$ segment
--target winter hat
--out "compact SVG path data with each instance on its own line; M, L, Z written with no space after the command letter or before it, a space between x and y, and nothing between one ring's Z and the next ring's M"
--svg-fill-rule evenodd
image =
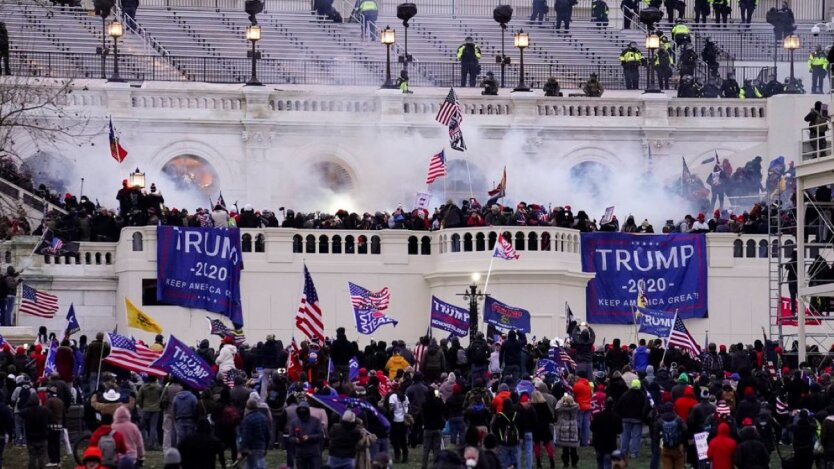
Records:
M749 386L747 388L746 386L743 392L744 397L751 397L755 396L755 392L753 388Z
M175 448L170 448L164 452L163 461L163 465L174 464L181 464L181 455L179 451Z
M346 410L343 414L341 420L344 422L350 423L354 423L356 419L356 417L354 413L350 410Z
M630 384L630 388L633 389L637 389L637 390L641 389L641 383L639 379L633 379Z
M83 454L82 461L84 463L91 461L97 461L100 463L102 460L102 453L99 448L94 446L90 446L85 450Z
M689 378L687 374L685 373L681 373L678 378L678 382L681 383L689 383Z
M509 391L509 386L505 383L501 383L498 388L498 391L501 392L505 391Z
M720 416L729 416L731 411L726 401L721 400L717 405L716 408L716 413Z
M705 217L704 213L699 213L697 217L697 218L699 221L703 221L705 218Z
M753 420L750 418L748 417L743 419L742 424L743 427L752 426L753 424Z
M703 399L707 399L710 397L710 393L708 388L704 387L703 386L700 390L700 398Z
M716 209L714 212L714 217L719 218L721 214L719 209Z

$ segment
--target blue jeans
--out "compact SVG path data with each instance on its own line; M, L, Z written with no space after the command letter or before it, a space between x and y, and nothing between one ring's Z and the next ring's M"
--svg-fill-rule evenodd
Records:
M651 450L650 469L658 469L660 465L660 454L659 439L652 438L651 443Z
M380 453L389 453L389 438L378 438L376 442L373 443L370 447L370 454L372 459L376 457Z
M3 467L3 456L5 448L6 443L5 438L0 438L0 469L4 468Z
M533 434L528 432L523 434L523 438L522 449L524 456L525 462L523 467L527 469L532 469L533 465Z
M628 455L632 458L637 457L639 451L642 433L642 423L634 419L624 419L622 423L623 427L623 431L621 435L620 448L621 453L624 457Z
M14 413L15 435L15 444L21 446L26 444L25 431L25 426L23 418L21 417L19 413Z
M611 454L607 454L598 452L596 453L597 469L611 469L612 465L611 458Z
M194 432L196 428L195 421L187 419L180 420L175 420L174 425L176 438L176 442L172 441L172 445L176 445L183 440L189 435Z
M518 445L512 446L499 445L497 448L497 455L502 467L514 466L518 468L520 467L520 453Z
M266 469L265 450L250 450L246 458L245 467L247 469Z
M449 419L450 436L450 440L452 444L459 445L463 444L464 440L464 436L466 429L466 427L463 416L459 417L453 417Z
M330 456L328 458L328 465L333 469L355 469L355 458L342 458Z
M0 320L3 326L12 326L12 318L16 296L12 295L9 295L4 298L0 298Z
M140 428L148 448L151 449L157 448L159 445L158 433L157 429L159 421L160 413L159 411L141 411L141 415Z
M584 411L580 410L577 417L577 424L579 429L580 439L581 446L589 446L591 442L591 433L590 429L591 417L591 410L586 410Z

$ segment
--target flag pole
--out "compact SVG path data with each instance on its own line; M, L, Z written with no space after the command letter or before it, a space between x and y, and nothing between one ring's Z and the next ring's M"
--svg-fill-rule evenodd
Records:
M488 270L485 281L483 292L484 295L487 295L487 291L492 270L495 257L493 254L490 259Z
M464 149L464 159L466 167L468 180L470 196L470 198L474 198L473 190L472 186L471 175L468 159L466 159L467 152Z
M669 336L667 336L665 345L664 352L661 359L661 366L662 366L665 359L666 354L669 348L669 342L672 332L674 328L674 324L676 323L678 315L678 311L676 308L675 315L673 321L673 325L670 329Z

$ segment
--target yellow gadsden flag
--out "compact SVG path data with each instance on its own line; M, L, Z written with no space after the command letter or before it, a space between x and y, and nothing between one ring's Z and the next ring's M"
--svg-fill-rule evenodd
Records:
M127 318L127 326L158 334L162 333L162 329L153 318L140 310L125 296L125 303Z

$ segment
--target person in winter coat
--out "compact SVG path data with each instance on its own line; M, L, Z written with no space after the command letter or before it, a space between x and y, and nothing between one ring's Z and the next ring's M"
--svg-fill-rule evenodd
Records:
M674 411L671 405L667 404L663 406L660 417L655 423L655 434L660 438L660 459L664 469L684 469L686 438L687 430L685 422Z
M145 449L144 442L141 431L135 424L131 422L131 414L127 407L122 406L115 411L113 423L111 426L114 431L121 433L124 439L126 450L122 459L128 459L132 464L136 464L140 461L144 461L145 455Z
M565 27L565 31L569 31L569 26L572 19L572 15L573 7L578 3L577 0L555 0L554 8L556 13L556 30L560 31L562 23Z
M113 419L112 415L107 414L103 414L101 420L101 425L94 431L89 440L89 447L99 447L99 441L103 436L112 434L112 437L114 442L117 459L128 452L124 437L120 432L114 431L112 427Z
M224 446L222 442L212 434L210 421L202 417L197 423L196 430L178 443L178 449L182 458L182 469L214 469L218 460L220 461L221 467L226 468L226 463L224 452Z
M404 370L410 366L407 360L401 356L400 351L395 349L392 356L387 361L384 367L388 374L388 378L392 380L396 378L399 371Z
M193 392L188 389L183 389L175 395L171 405L173 412L175 432L177 440L178 441L194 431L196 427L197 413L197 399Z
M676 399L674 405L675 413L684 421L688 421L689 414L693 407L699 402L695 399L693 387L688 385L684 389L683 394L680 398Z
M554 450L552 435L550 431L550 425L555 422L552 408L542 393L537 389L532 394L531 402L536 415L536 424L533 433L534 452L537 464L537 468L541 468L542 447L544 448L549 458L551 469L555 467Z
M793 439L794 459L797 467L812 467L814 458L813 451L816 435L817 421L809 416L808 410L802 409L799 413L796 423L789 425L788 430L792 432Z
M444 404L440 397L438 390L432 389L427 392L425 399L422 405L423 437L422 469L428 469L429 453L433 454L433 460L437 458L441 450L442 431L445 425L447 412Z
M627 454L631 459L636 459L639 451L643 425L642 424L644 416L648 410L648 405L645 392L642 388L641 383L638 379L633 379L630 384L630 388L620 399L615 405L614 410L621 418L623 429L620 444L620 450L624 458Z
M748 426L741 429L739 437L740 441L734 454L733 461L737 469L765 469L770 467L770 456L764 444L761 442L758 434L754 426ZM811 466L797 466L795 467L812 467Z
M240 452L246 459L246 469L252 469L265 467L266 452L270 443L270 427L268 417L262 412L258 411L258 401L254 399L249 399L246 404L247 413L241 422L239 429L240 435ZM314 467L319 467L321 458L320 452L321 432L320 422L309 415L309 405L304 401L305 410L301 412L301 404L297 410L298 416L291 424L291 436L296 446L296 461L299 468Z
M578 406L580 422L579 421L580 440L582 444L586 446L590 444L591 433L590 428L592 408L591 402L592 398L592 388L583 369L577 372L577 379L573 386L573 393Z
M491 428L492 433L498 437L498 456L502 467L508 467L512 466L520 468L521 464L520 442L521 428L521 420L511 399L508 398L503 401L501 412L496 412Z
M614 399L608 398L605 402L603 410L595 416L591 424L591 429L593 436L593 446L596 453L597 467L600 468L611 467L611 455L617 448L617 435L623 431L622 421L614 410Z
M737 448L737 443L730 435L730 426L723 422L718 425L717 435L709 443L707 456L712 465L712 469L733 469L734 454Z
M823 421L821 424L820 441L824 451L823 456L826 463L834 462L834 413L830 413Z
M554 433L556 447L562 448L562 453L561 457L564 467L569 465L576 467L579 460L577 449L580 445L579 430L577 423L577 417L579 413L579 407L574 400L569 394L565 394L557 404L555 411L556 413L556 423Z
M424 355L420 367L420 369L423 375L428 382L434 382L438 380L440 376L446 368L447 362L444 354L438 345L436 339L431 339L429 346Z
M218 366L218 377L222 379L228 372L235 369L235 357L238 352L238 348L234 345L232 337L228 336L223 338L223 344L220 349L215 361Z
M350 410L346 410L343 414L340 421L332 426L329 433L329 448L328 465L333 468L348 468L352 467L356 457L357 446L362 438L362 434L357 426L356 417L354 413Z
M614 339L611 348L605 355L605 365L610 370L621 370L629 361L628 355L622 350L621 346L620 339Z
M146 381L146 383L142 385L137 394L136 403L140 413L140 428L142 432L149 449L156 449L158 446L158 438L157 429L161 408L161 401L163 389L159 383L156 376L150 375Z

